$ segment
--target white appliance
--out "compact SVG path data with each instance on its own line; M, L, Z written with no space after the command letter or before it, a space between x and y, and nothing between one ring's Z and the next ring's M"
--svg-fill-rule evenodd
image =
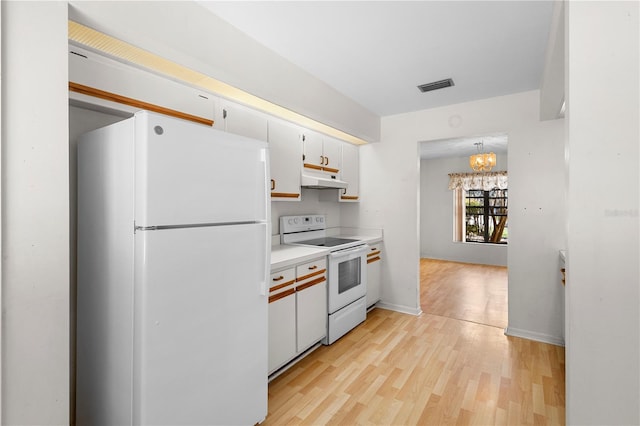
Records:
M77 375L76 422L80 425L244 425L260 423L267 415L267 282L269 276L270 220L268 152L266 143L230 134L181 120L141 111L133 117L82 136L78 148L78 278L77 301Z
M366 319L366 304L367 262L366 255L370 248L364 241L336 236L327 236L326 227L326 219L324 215L305 215L301 216L280 216L280 225L281 243L315 247L326 247L330 249L328 257L328 292L327 296L328 304L327 337L323 340L323 344L330 345Z

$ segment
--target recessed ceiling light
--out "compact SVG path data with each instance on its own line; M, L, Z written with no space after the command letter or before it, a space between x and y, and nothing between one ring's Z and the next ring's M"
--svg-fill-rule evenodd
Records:
M417 86L420 91L424 93L425 92L436 90L448 87L454 86L454 84L453 79L450 78L442 80L424 84Z

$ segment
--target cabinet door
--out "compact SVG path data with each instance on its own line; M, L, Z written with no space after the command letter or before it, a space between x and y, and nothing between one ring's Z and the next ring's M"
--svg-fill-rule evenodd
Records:
M341 152L342 142L336 139L328 137L324 137L323 142L324 170L333 174L340 176L341 164Z
M268 369L269 375L278 368L282 366L296 355L296 297L295 293L282 293L287 295L277 299L271 295L268 310Z
M263 141L267 141L267 116L243 106L227 101L222 101L222 118L224 121L224 127L225 131Z
M357 146L347 143L342 143L342 161L341 178L348 183L348 187L344 190L341 189L339 201L346 202L351 202L358 201L359 197L359 149Z
M326 336L328 312L327 311L327 296L326 279L296 292L297 304L297 349L298 353L302 352L310 347L322 339Z
M301 137L301 133L298 128L276 120L270 120L268 126L268 139L270 151L271 179L271 194L272 200L280 200L299 201L301 198L300 169L301 165L300 161L303 153Z
M381 244L371 245L370 253L367 254L367 290L366 301L367 307L370 307L381 299L381 265L382 261L381 252Z
M323 140L320 134L308 131L303 134L303 140L304 158L303 163L305 167L317 170L321 170L324 165L323 146Z

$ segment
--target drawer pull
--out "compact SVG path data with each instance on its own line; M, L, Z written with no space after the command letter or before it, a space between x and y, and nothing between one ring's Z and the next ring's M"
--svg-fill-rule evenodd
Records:
M307 268L310 270L314 270L318 268L318 266L316 265L314 265Z
M274 281L281 281L283 278L284 280L284 276L281 275L281 276L271 279Z

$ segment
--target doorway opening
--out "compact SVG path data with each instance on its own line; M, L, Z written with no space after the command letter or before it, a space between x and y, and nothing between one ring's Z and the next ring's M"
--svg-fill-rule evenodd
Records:
M490 196L494 191L493 185L498 185L502 195L506 194L507 177L498 184L490 178L508 170L507 157L507 133L494 134L419 142L420 178L419 202L420 256L420 306L424 313L442 316L503 328L508 326L508 279L507 268L508 248L507 199L491 200L481 221L486 231L498 229L505 237L485 240L477 238L478 207L473 204L475 200L474 194L484 191ZM478 153L481 142L485 153L495 153L495 165L489 170L474 171L470 165L470 156ZM455 183L450 174L462 175L465 184Z

